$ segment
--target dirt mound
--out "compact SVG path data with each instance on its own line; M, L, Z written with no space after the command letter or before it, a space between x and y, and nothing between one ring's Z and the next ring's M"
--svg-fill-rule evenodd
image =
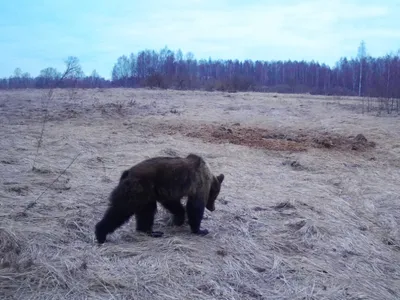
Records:
M239 127L238 125L230 127L226 126L204 125L199 126L177 125L164 125L159 128L164 133L172 135L178 133L178 132L188 137L198 138L211 143L229 143L251 147L280 151L304 151L308 148L296 141L282 138L270 138L270 133L267 129Z
M375 147L375 142L370 142L366 139L364 135L360 134L358 134L354 139L352 145L352 150L365 150L370 147Z
M343 136L326 132L306 132L299 130L299 132L279 132L263 128L251 127L243 127L236 123L232 125L218 125L207 124L198 126L185 124L173 125L160 124L158 130L164 133L171 135L178 133L178 132L188 137L199 138L206 142L215 143L229 143L251 147L279 151L305 151L309 148L322 148L346 151L346 150L363 151L376 146L374 142L369 142L361 133L355 137L351 136Z

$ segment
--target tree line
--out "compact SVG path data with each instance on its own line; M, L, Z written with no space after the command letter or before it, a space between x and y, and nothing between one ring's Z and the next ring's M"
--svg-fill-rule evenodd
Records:
M17 68L11 77L0 79L0 89L33 88L46 88L54 86L64 88L76 88L141 87L183 89L192 90L196 89L226 91L253 91L287 93L306 93L326 95L338 95L392 98L400 98L400 52L380 57L372 57L366 54L365 42L361 42L359 47L357 56L353 58L341 58L333 68L325 64L313 61L293 61L229 60L195 59L194 54L189 52L184 55L181 50L173 51L166 47L158 51L146 49L138 52L120 56L113 67L110 80L100 77L95 69L88 77L84 74L76 57L69 57L66 61L66 71L71 64L74 66L73 72L60 72L56 69L51 67L41 70L37 77L33 77Z

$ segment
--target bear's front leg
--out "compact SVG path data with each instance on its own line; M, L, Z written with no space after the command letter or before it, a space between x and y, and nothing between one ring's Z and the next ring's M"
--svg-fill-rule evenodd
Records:
M188 220L191 230L193 234L202 235L206 235L210 232L206 229L200 229L201 223L203 218L205 206L203 199L197 196L189 196L188 199L186 207L187 214L188 216Z

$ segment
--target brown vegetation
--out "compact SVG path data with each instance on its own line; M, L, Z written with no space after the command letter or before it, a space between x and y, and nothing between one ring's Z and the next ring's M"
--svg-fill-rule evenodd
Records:
M362 108L360 99L290 95L282 96L253 93L218 93L119 89L80 90L71 98L67 91L56 89L48 106L44 111L41 91L35 90L0 92L0 176L0 290L3 299L201 299L397 299L400 295L400 206L399 202L400 134L395 119L360 114ZM155 229L164 228L164 238L154 239L136 233L132 221L110 236L109 242L100 247L95 243L94 226L106 208L108 195L119 179L121 171L146 158L159 155L183 156L191 152L204 156L211 168L225 173L225 180L214 212L206 212L203 223L211 233L201 238L191 235L186 226L179 228L169 226L169 215L161 206L155 220ZM35 165L32 169L45 111L48 115L46 127Z

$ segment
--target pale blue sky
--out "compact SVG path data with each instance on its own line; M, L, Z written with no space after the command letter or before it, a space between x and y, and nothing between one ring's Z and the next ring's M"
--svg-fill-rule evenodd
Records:
M100 75L109 78L114 64L119 56L146 49L159 50L165 46L173 50L180 48L184 53L192 51L196 58L230 59L293 60L315 60L332 65L342 56L352 57L356 55L358 45L363 38L366 43L367 53L373 56L380 56L400 49L400 0L373 1L369 0L333 0L329 1L303 0L276 1L268 0L207 0L96 0L65 1L49 0L0 0L0 77L10 76L17 66L34 76L38 75L40 70L51 66L63 71L63 60L70 55L79 57L84 73L89 75L95 68Z

